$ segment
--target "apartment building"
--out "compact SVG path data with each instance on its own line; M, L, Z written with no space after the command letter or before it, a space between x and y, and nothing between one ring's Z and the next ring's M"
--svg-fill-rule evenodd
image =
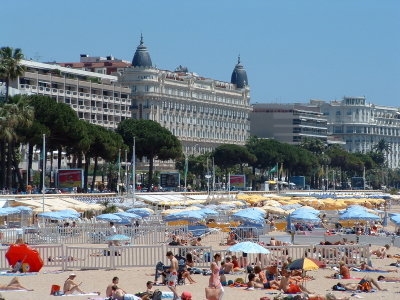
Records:
M399 168L400 138L400 109L393 107L383 106L367 103L365 97L345 97L341 100L329 101L311 100L310 105L314 107L316 106L320 107L322 114L327 118L328 134L344 142L344 147L347 151L365 153L373 150L380 140L383 140L390 145L390 150L386 154L387 163L389 168Z
M316 138L326 142L327 140L327 120L320 111L320 107L303 104L297 104L257 103L253 105L253 110L250 115L251 128L250 131L251 134L260 138L270 138L282 142L292 144L299 144L305 138Z
M129 87L125 87L119 83L116 76L59 66L59 65L24 60L20 63L26 68L25 74L10 84L18 93L45 95L51 97L57 102L69 104L77 114L80 119L111 129L115 129L120 121L131 117L130 105L132 104L130 95L131 91Z

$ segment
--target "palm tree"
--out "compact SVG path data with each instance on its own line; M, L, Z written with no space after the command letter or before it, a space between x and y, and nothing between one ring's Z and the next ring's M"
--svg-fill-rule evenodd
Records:
M380 139L377 144L376 143L373 147L373 151L374 149L376 153L383 155L385 162L383 163L386 163L388 154L392 151L391 144L384 139Z
M10 81L14 80L23 75L25 71L25 67L21 65L21 61L24 57L24 56L20 48L14 49L10 47L2 47L0 50L0 78L5 79L6 86L6 90L5 103L8 103Z

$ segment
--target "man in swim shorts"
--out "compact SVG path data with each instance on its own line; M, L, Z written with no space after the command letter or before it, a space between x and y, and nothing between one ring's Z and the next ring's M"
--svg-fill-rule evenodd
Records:
M166 283L169 289L173 292L174 296L173 300L178 300L179 296L177 292L176 287L178 280L178 261L173 254L172 251L167 251L166 255L170 261L170 265L166 279Z

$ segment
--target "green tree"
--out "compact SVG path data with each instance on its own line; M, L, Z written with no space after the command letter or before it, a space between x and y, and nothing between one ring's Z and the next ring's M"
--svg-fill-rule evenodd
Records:
M217 147L212 154L214 158L214 163L220 167L225 173L225 177L228 178L229 169L235 166L235 165L239 165L241 174L243 174L243 169L244 165L248 164L249 165L253 165L257 159L255 155L250 152L245 146L243 146L232 144L224 144Z
M4 104L0 107L0 158L2 170L1 175L1 187L7 187L10 191L13 187L13 178L18 176L18 181L22 186L22 178L19 172L19 159L17 154L17 150L19 147L20 137L18 134L18 128L31 126L33 119L33 111L27 103L25 97L19 97L21 96L15 98L12 102Z
M132 149L134 140L135 138L135 149L136 156L140 158L147 157L149 164L148 188L150 188L153 181L154 163L154 159L158 159L163 161L171 159L176 159L183 156L181 143L169 130L163 127L157 122L149 120L124 119L118 126L116 132L122 136L125 144L129 146L129 149ZM133 153L129 153L130 157Z
M23 75L25 71L25 67L21 65L21 61L24 57L22 50L18 48L14 49L10 47L2 47L0 50L0 79L4 80L6 84L6 90L5 103L8 103L9 97L9 93L10 81L14 80Z

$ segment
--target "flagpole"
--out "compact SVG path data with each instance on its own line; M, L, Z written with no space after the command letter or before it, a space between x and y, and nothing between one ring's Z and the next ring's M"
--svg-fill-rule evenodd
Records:
M135 137L133 137L132 155L132 188L133 204L135 203L135 196L136 184L136 180L135 159Z

